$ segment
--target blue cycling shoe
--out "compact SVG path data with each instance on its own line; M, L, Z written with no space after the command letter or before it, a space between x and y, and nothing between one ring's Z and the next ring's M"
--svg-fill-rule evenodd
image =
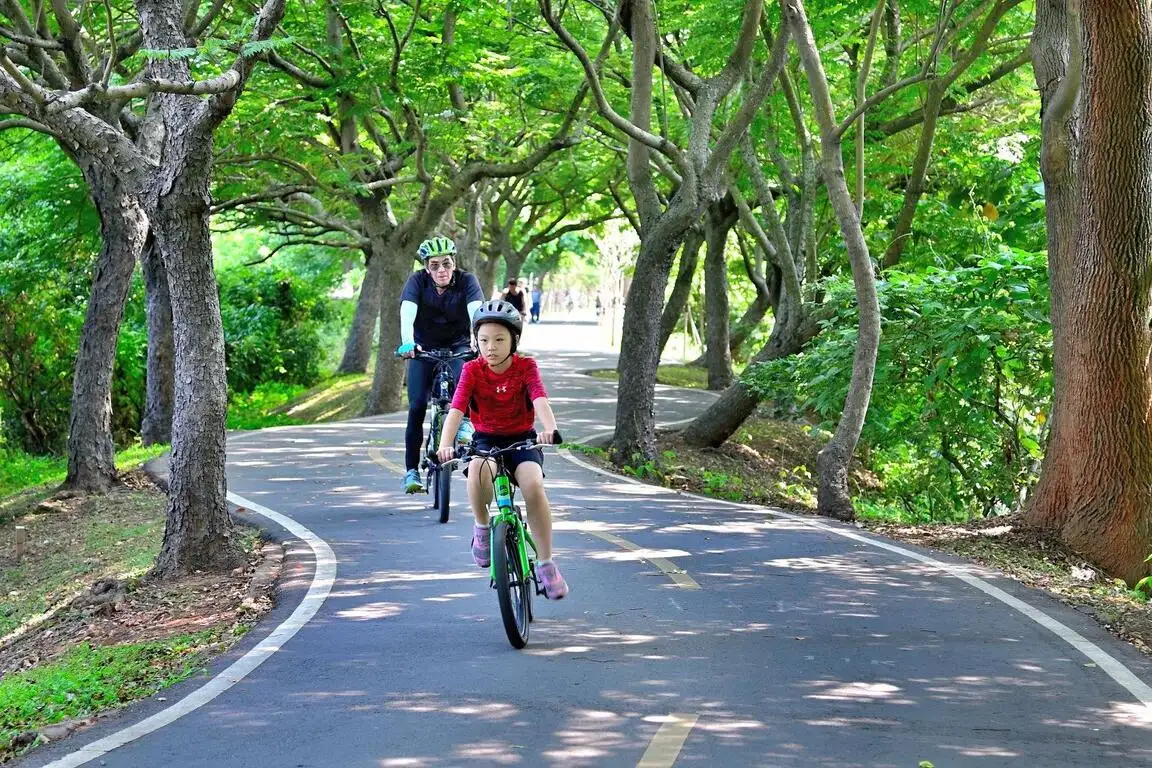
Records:
M406 472L403 485L406 493L411 494L424 492L425 489L417 470L413 469Z

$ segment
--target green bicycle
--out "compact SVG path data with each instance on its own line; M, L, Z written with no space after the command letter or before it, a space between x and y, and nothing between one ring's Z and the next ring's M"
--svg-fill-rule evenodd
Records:
M504 448L485 451L466 446L457 449L458 461L465 462L474 457L494 460L497 468L493 478L494 496L498 511L490 519L491 554L490 569L490 585L496 590L504 629L509 641L514 648L521 649L527 645L531 623L534 619L531 603L533 594L545 595L535 572L537 547L526 525L519 506L514 504L515 489L502 455L517 450L544 447L530 439ZM554 435L554 444L561 444L561 436L558 431Z

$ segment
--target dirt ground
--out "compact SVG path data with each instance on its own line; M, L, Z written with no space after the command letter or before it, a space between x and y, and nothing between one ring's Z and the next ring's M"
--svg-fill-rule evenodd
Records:
M107 495L45 498L28 494L0 511L0 585L4 588L5 634L0 640L0 678L56 660L83 643L99 646L144 643L202 631L211 639L194 651L201 663L225 651L272 607L274 585L283 551L280 546L261 542L253 530L239 530L246 549L246 563L226 575L197 572L172 581L156 581L147 575L161 540L167 499L142 471L125 474L122 485ZM14 526L23 525L28 531L28 552L17 564L12 544Z

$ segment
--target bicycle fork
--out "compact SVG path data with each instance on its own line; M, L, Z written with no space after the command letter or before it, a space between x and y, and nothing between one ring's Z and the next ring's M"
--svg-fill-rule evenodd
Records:
M515 532L517 543L517 554L520 564L522 577L531 580L536 594L544 594L538 583L531 565L532 560L537 556L537 547L527 527L519 514L514 511L510 479L506 475L501 474L494 477L494 493L498 510L497 515L490 522L490 551L494 551L496 546L503 546L504 542L496 542L496 531L500 522L507 522ZM490 586L495 587L496 581L495 560L493 556L490 566ZM531 548L531 558L527 551Z

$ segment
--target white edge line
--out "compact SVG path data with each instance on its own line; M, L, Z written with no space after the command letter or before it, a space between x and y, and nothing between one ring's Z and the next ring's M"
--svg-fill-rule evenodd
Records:
M215 699L256 669L302 628L316 613L327 597L334 583L337 567L335 555L329 545L306 527L289 517L229 492L226 497L232 503L257 513L277 523L308 544L313 551L316 563L313 579L306 595L290 616L258 644L205 684L172 705L135 724L100 739L48 764L45 768L72 768L86 763L169 724Z
M1143 721L1152 725L1152 688L1121 662L1097 645L1066 625L1041 610L970 573L968 566L947 563L905 548L800 516L763 506L737 503L686 492L679 492L606 471L577 457L570 450L560 450L558 454L579 466L617 481L673 492L682 496L748 510L761 511L829 533L856 541L924 563L960 580L1008 606L1053 633L1095 664L1144 706ZM598 433L578 442L583 442L612 433ZM666 427L684 422L675 422L659 426Z

